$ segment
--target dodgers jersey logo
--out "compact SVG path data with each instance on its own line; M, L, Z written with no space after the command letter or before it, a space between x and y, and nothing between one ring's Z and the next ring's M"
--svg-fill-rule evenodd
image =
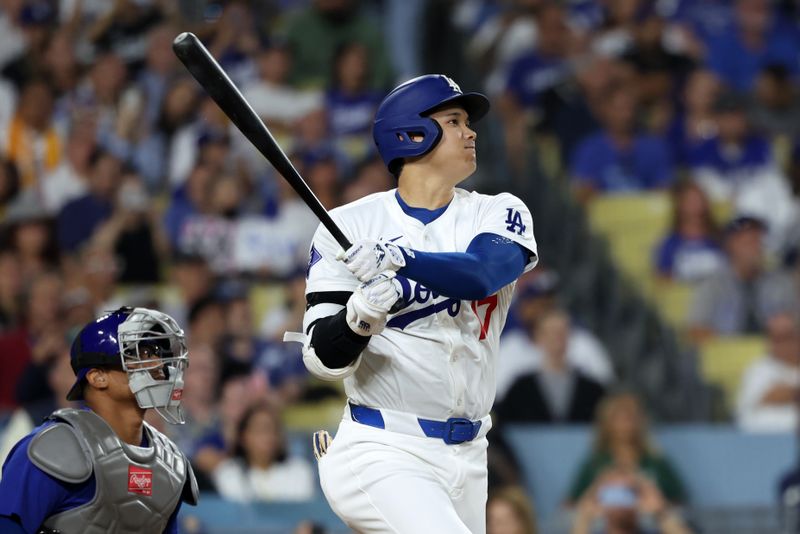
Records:
M451 317L456 318L462 309L462 301L452 298L447 298L437 302L439 294L420 284L399 275L395 277L402 287L402 300L404 305L403 309L407 309L414 304L424 304L431 301L430 305L408 311L395 316L387 322L387 327L396 328L402 330L417 321L444 311ZM497 308L498 298L495 294L479 301L469 301L470 309L478 319L480 326L479 340L484 340L488 334L492 313Z

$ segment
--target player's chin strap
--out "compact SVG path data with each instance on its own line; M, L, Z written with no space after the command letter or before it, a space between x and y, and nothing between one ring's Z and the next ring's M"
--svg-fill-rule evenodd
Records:
M310 344L310 336L299 332L284 332L283 342L297 342L303 344L303 362L308 371L318 378L328 381L334 381L343 379L353 374L360 363L361 355L349 365L342 368L333 369L326 367L316 354L315 350Z
M142 409L153 409L167 422L173 424L185 424L184 414L180 405L184 386L182 365L179 364L175 366L166 365L167 373L170 379L164 380L157 380L152 377L149 370L129 370L129 387L136 397L137 403Z

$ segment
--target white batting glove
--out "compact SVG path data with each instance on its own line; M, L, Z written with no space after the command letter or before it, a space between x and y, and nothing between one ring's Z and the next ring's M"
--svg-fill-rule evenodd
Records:
M405 257L399 246L387 241L359 240L353 244L350 248L338 257L345 264L349 271L357 277L360 281L365 282L372 279L385 271L396 271L406 265Z
M360 285L348 300L346 307L346 321L353 332L362 336L379 335L385 328L389 311L402 294L399 284L395 279L394 271L387 271Z

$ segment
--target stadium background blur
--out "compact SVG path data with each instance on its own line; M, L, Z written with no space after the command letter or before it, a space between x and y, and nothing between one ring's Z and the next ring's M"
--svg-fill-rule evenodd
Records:
M189 424L165 429L192 458L204 492L199 508L182 511L186 532L345 532L320 493L308 435L318 428L335 429L343 404L342 389L308 377L296 346L280 342L283 332L300 327L308 244L318 221L236 130L174 58L170 42L180 31L195 31L234 79L328 209L394 185L373 147L370 132L373 110L390 87L417 74L439 71L492 97L493 113L478 125L479 170L465 185L488 193L512 191L530 206L542 257L539 268L521 281L499 356L498 393L490 453L490 532L578 532L590 498L611 506L615 493L601 491L603 466L624 464L617 450L630 451L652 495L674 504L695 532L795 532L800 501L795 446L800 358L798 326L800 150L800 2L765 0L252 0L4 0L0 1L0 456L63 401L72 379L67 350L75 331L100 312L125 304L155 307L173 315L187 332L190 354L184 403Z

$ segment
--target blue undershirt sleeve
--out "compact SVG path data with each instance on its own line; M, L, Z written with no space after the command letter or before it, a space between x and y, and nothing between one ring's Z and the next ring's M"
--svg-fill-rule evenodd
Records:
M479 300L491 295L501 288L517 279L522 273L532 253L517 243L507 238L491 233L481 233L470 242L466 252L436 253L404 250L407 265L399 270L398 274L422 284L431 290L447 297L462 300Z
M7 534L26 534L26 532L23 528L17 521L10 517L6 516L0 516L0 532Z

